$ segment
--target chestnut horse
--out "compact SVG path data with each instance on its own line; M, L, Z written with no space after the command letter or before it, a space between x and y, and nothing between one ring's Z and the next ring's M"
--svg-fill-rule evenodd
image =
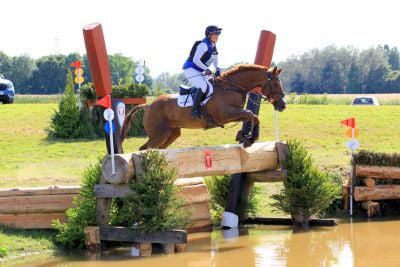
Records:
M261 87L262 96L272 103L276 111L283 111L286 107L283 90L279 77L279 75L282 69L273 68L269 69L263 66L247 64L243 64L235 67L234 69L224 72L221 76L214 79L214 93L203 108L208 115L215 126L222 126L228 122L249 121L258 127L259 123L258 117L249 110L244 110L246 96L253 88ZM122 129L121 139L124 140L130 127L132 118L138 110L144 109L144 127L149 139L139 150L150 148L166 148L174 142L181 134L181 128L202 129L208 128L209 124L204 118L198 119L191 118L190 114L192 107L179 107L177 103L177 95L171 94L159 96L155 101L148 105L140 105L133 108L126 116Z

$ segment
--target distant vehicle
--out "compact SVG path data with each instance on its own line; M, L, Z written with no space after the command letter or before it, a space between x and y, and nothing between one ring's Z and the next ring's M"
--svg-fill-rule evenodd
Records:
M14 102L15 91L14 90L13 84L10 80L4 79L4 76L0 74L0 102L2 102L4 104L9 104Z
M367 96L357 96L352 100L351 105L371 105L378 106L380 105L378 101L375 97Z

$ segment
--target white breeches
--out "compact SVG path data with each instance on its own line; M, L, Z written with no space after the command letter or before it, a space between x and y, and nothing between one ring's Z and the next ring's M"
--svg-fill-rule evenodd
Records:
M203 93L205 93L207 89L207 85L209 88L209 96L213 91L213 87L209 81L208 82L207 76L201 75L204 73L192 68L189 68L184 70L184 74L189 83L193 86L201 89Z

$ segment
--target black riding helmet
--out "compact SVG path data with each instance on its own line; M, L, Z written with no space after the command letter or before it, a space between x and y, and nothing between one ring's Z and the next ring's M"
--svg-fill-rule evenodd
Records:
M207 27L205 31L205 36L208 37L210 36L208 35L215 34L220 35L222 30L222 28L220 28L214 25L211 25Z

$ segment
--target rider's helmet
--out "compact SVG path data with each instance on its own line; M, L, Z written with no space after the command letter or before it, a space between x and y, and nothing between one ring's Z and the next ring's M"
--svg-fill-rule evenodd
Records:
M220 28L214 25L210 25L209 27L208 25L205 31L205 36L208 37L210 36L208 35L215 34L220 35L222 30L222 28Z

